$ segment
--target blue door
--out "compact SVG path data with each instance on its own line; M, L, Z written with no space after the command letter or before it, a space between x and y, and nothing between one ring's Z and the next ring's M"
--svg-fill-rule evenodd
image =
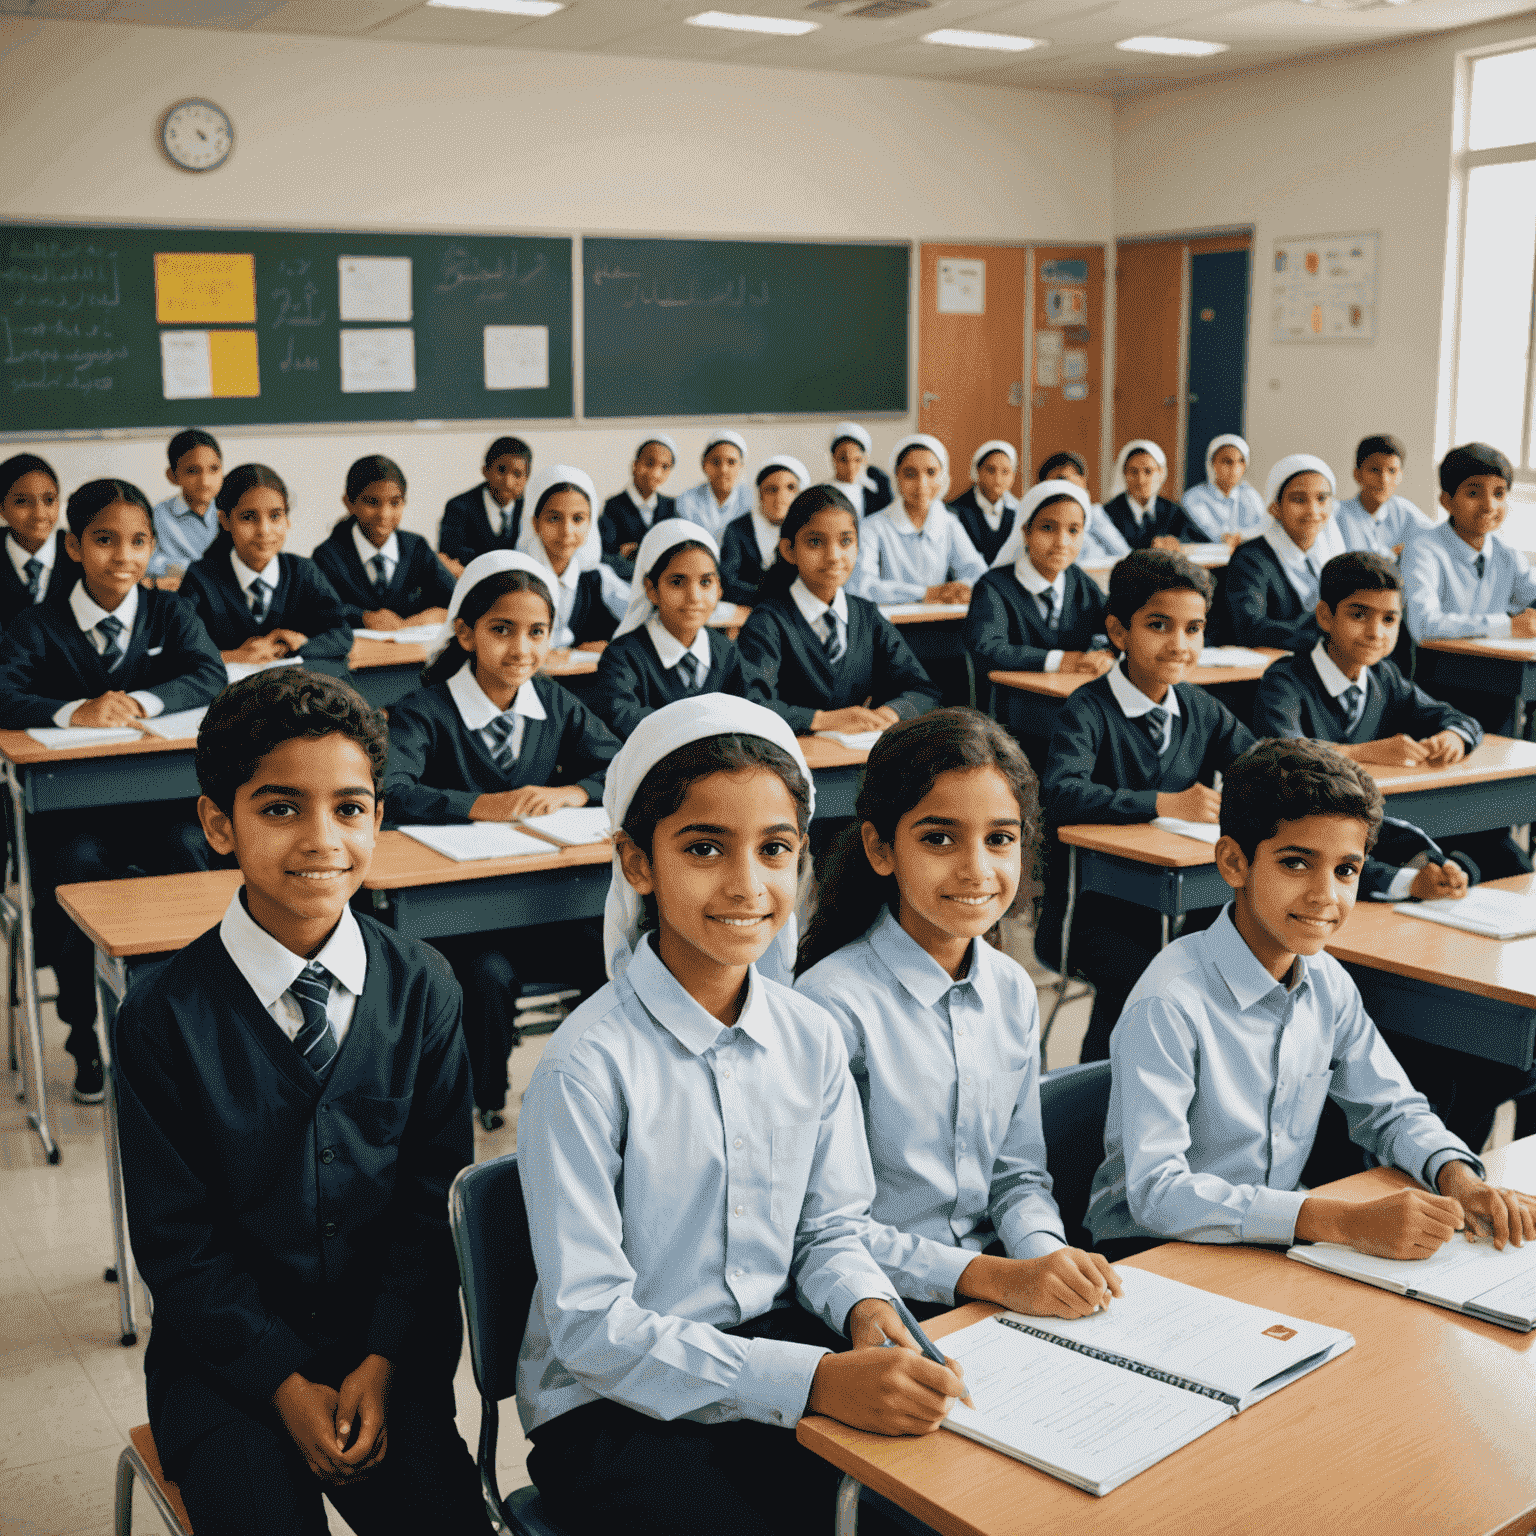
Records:
M1233 251L1190 254L1190 312L1187 429L1185 463L1186 487L1204 480L1205 449L1212 438L1224 433L1244 434L1247 315L1249 290L1250 251Z

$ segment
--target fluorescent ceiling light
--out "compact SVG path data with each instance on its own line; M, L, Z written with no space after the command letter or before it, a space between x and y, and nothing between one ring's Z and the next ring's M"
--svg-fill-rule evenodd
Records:
M564 0L426 0L429 7L462 9L532 17L546 17L564 8Z
M801 36L818 29L820 24L816 22L777 17L762 16L715 11L707 11L685 18L688 24L703 27L787 36Z
M953 29L941 29L922 36L925 42L950 46L1011 52L1020 52L1044 46L1041 40L1015 35Z
M1222 43L1154 36L1139 36L1116 42L1115 47L1122 51L1181 56L1205 56L1217 54L1228 50L1229 45Z

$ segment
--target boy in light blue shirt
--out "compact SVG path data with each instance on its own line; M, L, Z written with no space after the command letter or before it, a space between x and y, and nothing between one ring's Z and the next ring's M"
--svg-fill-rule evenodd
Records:
M214 502L223 480L222 453L216 438L205 430L192 428L176 433L168 444L167 478L178 491L154 506L152 515L156 546L147 570L155 586L175 591L184 572L203 555L219 531L218 512Z
M1356 449L1354 476L1358 494L1340 503L1334 516L1347 551L1372 552L1398 559L1410 537L1433 526L1432 520L1411 501L1395 492L1402 477L1406 451L1400 440L1391 434L1375 434L1362 439Z
M1177 940L1157 957L1132 992L1110 1041L1113 1081L1105 1134L1105 1158L1095 1177L1086 1220L1100 1252L1113 1261L1163 1240L1290 1245L1295 1240L1339 1242L1375 1255L1403 1259L1429 1257L1458 1231L1471 1226L1502 1244L1536 1236L1536 1198L1487 1186L1479 1159L1437 1118L1412 1086L1364 1008L1358 988L1339 962L1322 951L1352 911L1360 871L1382 821L1383 797L1366 772L1322 744L1301 739L1263 741L1232 764L1225 778L1216 864L1236 898L1209 929ZM1328 1096L1346 1112L1352 1140L1382 1163L1399 1168L1422 1185L1359 1204L1313 1195L1298 1186Z

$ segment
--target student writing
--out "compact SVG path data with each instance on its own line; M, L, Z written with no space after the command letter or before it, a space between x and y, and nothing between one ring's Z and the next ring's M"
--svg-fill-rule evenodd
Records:
M636 451L627 487L606 501L598 521L603 557L624 580L633 574L633 560L639 544L651 526L676 516L676 499L660 494L676 463L677 444L668 434L660 433L643 438Z
M705 479L677 497L676 514L705 527L718 541L728 523L750 511L753 503L752 493L740 480L747 453L747 443L739 433L727 428L717 428L706 434L701 463Z
M203 429L189 428L175 434L168 444L169 465L165 476L177 489L175 494L156 504L153 510L156 545L147 573L160 587L175 591L187 569L205 553L220 531L215 500L223 480L222 450L215 437Z
M1004 440L990 440L977 448L971 459L972 485L948 505L986 565L992 565L1013 533L1019 503L1011 490L1018 472L1018 455L1012 444Z
M750 606L757 602L764 574L775 564L781 528L791 504L810 479L804 463L790 455L774 455L759 468L756 478L757 501L751 512L731 521L720 538L722 588L725 601Z
M871 462L873 442L867 430L853 421L843 421L835 426L829 445L834 474L831 484L848 499L858 517L862 518L889 505L894 495L889 478L885 472Z
M527 513L518 548L545 567L544 577L555 603L554 645L560 648L602 649L628 605L628 589L613 569L599 559L586 558L598 546L594 520L596 489L587 473L570 465L554 464L539 473L527 491Z
M1256 491L1245 479L1250 453L1246 440L1233 432L1214 437L1207 447L1205 457L1206 480L1185 490L1182 500L1184 512L1210 543L1226 543L1232 549L1262 530L1266 516L1264 504Z
M1176 550L1181 544L1205 542L1205 535L1179 504L1158 494L1167 476L1167 460L1162 448L1150 440L1136 439L1123 446L1117 458L1110 500L1104 504L1105 516L1131 550L1153 548Z
M50 465L37 455L22 453L0 463L0 516L5 520L5 560L0 562L0 629L7 628L18 614L54 595L63 596L75 579L77 567L63 555L65 532L58 530L61 494L57 477Z
M533 450L523 439L505 435L494 440L487 448L482 469L483 484L454 496L445 505L439 528L438 548L444 564L455 577L460 576L465 565L479 555L495 549L518 548L525 488L532 470Z
M1357 495L1339 503L1334 517L1347 549L1377 553L1400 557L1409 538L1433 525L1430 518L1408 499L1397 494L1407 454L1401 440L1390 434L1375 434L1362 439L1356 448L1354 475Z

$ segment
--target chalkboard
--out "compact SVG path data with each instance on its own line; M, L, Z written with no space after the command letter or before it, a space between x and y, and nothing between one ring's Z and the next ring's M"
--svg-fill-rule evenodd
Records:
M586 417L905 412L908 408L909 247L880 245L587 238L583 240L584 409Z
M11 225L0 227L0 428L6 434L202 425L258 425L385 420L562 418L573 416L571 240L504 236Z

